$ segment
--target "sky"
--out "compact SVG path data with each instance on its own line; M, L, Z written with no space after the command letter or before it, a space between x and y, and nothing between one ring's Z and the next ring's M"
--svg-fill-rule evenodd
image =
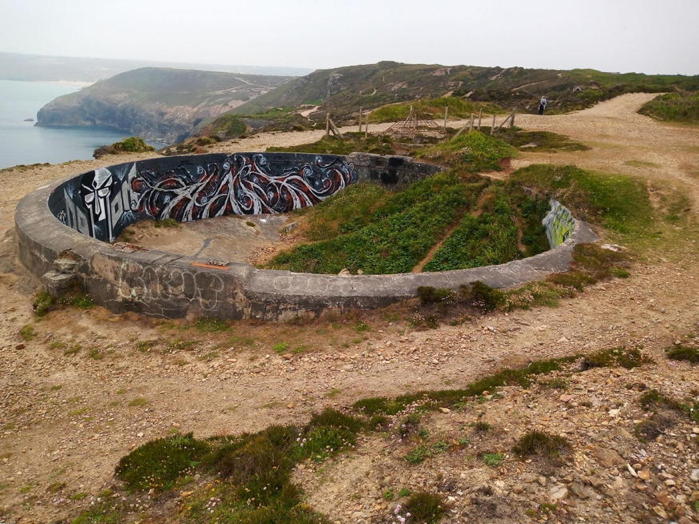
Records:
M699 74L699 0L281 0L0 0L0 51L50 55L200 63L327 68L389 60L411 63L438 63L448 65L519 66L563 69L584 68L623 72Z

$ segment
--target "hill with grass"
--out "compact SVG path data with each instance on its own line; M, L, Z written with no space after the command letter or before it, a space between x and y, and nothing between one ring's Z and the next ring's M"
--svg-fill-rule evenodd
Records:
M297 108L301 106L318 106L319 111L327 110L341 118L358 111L359 107L370 109L394 103L452 95L472 102L487 102L504 108L527 112L535 110L538 99L543 95L549 97L549 111L561 112L588 107L597 102L628 92L653 92L672 91L678 88L695 91L699 89L699 76L627 74L601 72L589 69L560 70L469 66L461 65L455 66L412 64L385 61L374 64L343 67L316 71L308 75L297 78L235 109L233 114L248 115L265 112L275 108Z
M151 140L169 143L187 137L202 122L226 112L287 82L289 77L279 76L249 75L206 71L148 67L125 72L96 83L77 92L59 97L48 103L38 112L37 125L57 127L106 127L116 129Z

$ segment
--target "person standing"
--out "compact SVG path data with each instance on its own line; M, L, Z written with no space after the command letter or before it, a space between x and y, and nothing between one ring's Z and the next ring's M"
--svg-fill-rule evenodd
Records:
M543 95L540 99L538 109L538 113L539 115L543 115L546 108L548 102L546 97Z

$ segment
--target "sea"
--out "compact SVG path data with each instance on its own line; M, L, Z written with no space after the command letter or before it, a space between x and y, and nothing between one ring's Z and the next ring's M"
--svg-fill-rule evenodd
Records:
M111 144L124 138L129 135L115 130L96 128L48 128L35 126L37 112L44 105L56 97L79 90L83 85L73 83L0 80L0 169L20 164L51 163L59 163L71 160L91 159L94 151L99 146Z

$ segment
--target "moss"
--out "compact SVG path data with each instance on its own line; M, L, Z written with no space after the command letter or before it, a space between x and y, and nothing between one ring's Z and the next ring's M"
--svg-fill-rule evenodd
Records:
M552 435L545 432L537 431L531 431L519 438L512 450L521 457L529 457L536 456L546 458L558 458L561 454L570 450L570 446L564 437L556 435Z
M209 445L204 442L194 439L191 433L184 435L176 435L151 441L137 448L119 461L115 471L116 476L131 490L146 490L150 489L167 490L174 486L177 479L184 474L191 471L209 450Z
M109 154L135 153L144 152L149 152L154 151L154 148L146 143L141 137L133 136L118 142L96 149L93 155L96 158Z

